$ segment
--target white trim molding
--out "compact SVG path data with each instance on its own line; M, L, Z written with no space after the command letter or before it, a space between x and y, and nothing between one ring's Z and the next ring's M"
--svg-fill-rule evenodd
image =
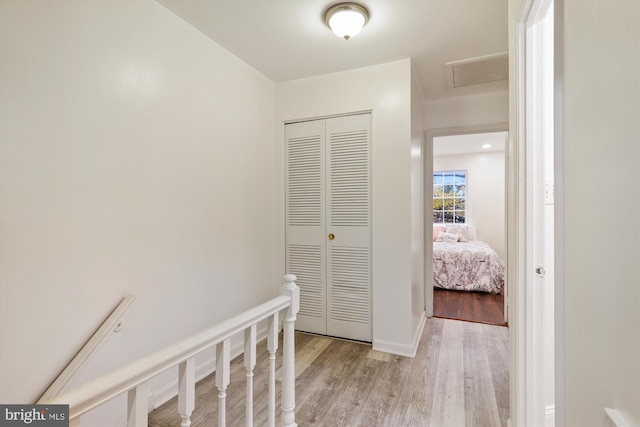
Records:
M554 359L555 377L555 419L557 425L565 425L565 313L564 267L565 251L564 228L565 221L564 194L565 183L563 164L565 164L564 145L564 7L564 0L554 0L554 126L554 199L554 254L555 258L554 273Z
M510 233L508 237L508 280L511 284L510 307L510 403L512 424L520 427L539 426L548 423L550 418L558 418L558 423L562 426L562 418L556 417L557 395L555 404L547 406L544 398L541 341L541 329L544 314L539 296L535 291L532 263L534 251L533 240L536 231L533 227L534 210L532 184L535 173L531 159L533 155L533 135L540 130L539 103L542 86L539 77L543 61L540 53L541 33L539 26L554 0L522 0L514 3L510 15L511 56L510 61L511 76L510 119L511 128L509 150L510 157L508 222ZM562 210L562 201L558 193L562 184L561 176L554 167L556 195L555 218ZM561 273L557 258L563 254L555 250L556 260L555 267L556 279ZM556 364L556 375L560 375L563 366ZM558 235L555 235L554 248L558 246ZM563 347L556 344L556 352ZM559 149L555 140L555 150ZM556 99L553 108L557 108Z
M61 394L87 364L92 357L102 346L111 335L120 331L124 322L124 318L133 305L136 299L135 295L127 295L121 301L68 364L39 398L37 403L42 403L52 399Z
M443 128L427 129L426 131L424 163L423 168L425 172L423 185L425 197L424 198L424 214L432 212L433 208L432 180L433 168L433 140L437 137L471 134L489 133L498 132L509 132L509 122L494 123ZM425 309L427 317L433 317L433 273L431 264L427 263L425 266ZM424 234L425 256L428 258L432 253L432 230L430 226L424 228ZM508 147L505 147L505 165L508 169L510 160L508 153ZM508 303L509 290L505 286L505 308ZM505 244L506 251L508 251L508 235L510 230L507 229ZM505 198L507 205L510 196L507 191ZM508 319L505 309L505 323ZM425 223L428 218L425 214ZM505 188L509 187L506 181L506 183Z
M554 427L555 425L555 405L550 405L545 407L545 427Z
M609 408L604 408L605 416L604 414L605 423L605 427L630 427L630 425L624 418L621 413L617 410Z
M384 352L407 357L415 358L418 349L420 338L422 335L427 318L423 314L420 324L416 330L413 338L412 345L408 346L409 345L395 343L387 341L374 339L372 345L373 350Z

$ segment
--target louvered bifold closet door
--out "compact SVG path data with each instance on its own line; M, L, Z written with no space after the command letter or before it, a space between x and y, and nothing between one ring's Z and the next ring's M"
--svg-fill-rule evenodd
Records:
M371 116L367 114L327 119L326 125L327 227L327 232L335 236L333 240L327 240L327 334L337 336L366 341L372 340L371 316L371 275L370 212L371 196L370 173L370 151L371 141L370 130Z
M286 271L297 276L297 284L300 288L300 309L296 323L296 329L303 331L326 334L326 293L325 176L325 122L322 120L289 124L285 126L286 190Z

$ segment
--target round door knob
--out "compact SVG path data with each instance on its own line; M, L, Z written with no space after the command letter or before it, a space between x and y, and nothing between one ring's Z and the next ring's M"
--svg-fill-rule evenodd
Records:
M328 236L329 240L334 240L335 236L333 233L330 233Z

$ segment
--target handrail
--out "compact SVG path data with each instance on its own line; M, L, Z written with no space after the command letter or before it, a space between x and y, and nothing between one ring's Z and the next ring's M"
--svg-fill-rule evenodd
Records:
M115 332L124 317L135 301L136 297L133 295L128 295L120 301L120 302L108 317L61 372L40 397L37 402L39 404L52 399L61 393L64 389L75 377L78 373L86 364L91 357L104 343L111 333Z
M115 397L135 388L154 376L166 370L183 362L201 351L225 340L265 318L291 306L292 296L279 296L271 300L215 325L193 336L150 355L142 358L103 376L79 386L48 401L47 404L68 404L70 409L69 419L73 419Z

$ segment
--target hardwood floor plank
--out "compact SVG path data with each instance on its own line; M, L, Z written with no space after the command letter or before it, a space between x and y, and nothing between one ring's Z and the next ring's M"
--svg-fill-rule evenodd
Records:
M388 363L383 364L374 361L370 367L374 368L375 373L369 375L369 382L361 381L360 384L365 393L358 393L362 395L355 400L358 406L354 408L348 424L343 425L369 425L373 426L390 425L387 421L391 409L394 405L395 399L398 393L398 385L394 384L393 375L395 362L393 359Z
M464 375L463 350L463 323L449 321L444 323L436 380L436 392L434 396L432 407L432 424L444 427L465 426Z
M503 357L509 353L508 337L508 327L487 328L485 336L487 338L485 343L490 367L492 375L492 380L496 398L497 407L500 414L501 424L502 427L507 426L505 421L509 416L509 361L508 357Z
M492 373L488 359L486 344L486 325L478 325L471 329L468 322L464 327L463 340L465 401L466 427L489 426L500 426L500 420L492 378Z
M305 343L303 352L296 356L295 374L296 378L309 367L312 362L332 343L332 338L308 334L298 334L304 336L308 339ZM276 371L276 377L277 381L281 381L282 375L282 370L281 367Z
M432 415L432 405L427 403L432 401L435 394L437 373L441 344L443 322L437 322L429 321L425 326L426 330L421 339L416 357L417 362L424 361L426 363L418 363L410 362L411 366L410 376L406 383L399 400L403 402L408 402L398 425L420 425L419 422L430 426Z
M369 375L369 383L366 392L359 401L359 406L354 412L351 423L344 425L380 426L384 424L399 388L400 382L398 369L396 369L398 356L390 355L390 360L387 362L373 361L372 365L376 370Z
M339 426L354 425L355 420L362 412L362 405L369 397L372 390L371 384L371 380L382 362L361 356L349 363L348 369L352 374L347 378L343 387L335 393L333 402L322 421L322 425L332 425Z
M325 369L318 372L323 374L323 382L320 387L316 389L313 400L299 406L297 412L300 425L314 425L318 422L322 422L327 416L331 409L336 403L346 386L347 381L352 377L353 361L358 359L358 354L362 354L368 350L367 346L339 340L334 340L326 350L319 354L313 365ZM335 360L339 360L343 363L336 364ZM298 378L298 382L302 381L302 378Z
M369 345L296 332L296 420L299 426L428 427L454 427L469 426L488 427L505 426L509 413L508 376L508 329L504 327L434 318L428 318L415 359L373 351ZM244 426L245 384L245 372L242 357L232 360L231 382L227 391L227 426ZM196 392L196 409L192 417L192 427L214 426L217 418L217 392L214 374L197 383ZM267 395L268 354L265 341L257 347L257 364L254 371L254 426L265 426L267 418L267 402L262 397ZM149 427L176 427L180 425L176 398L149 414ZM279 406L281 383L276 381L277 402ZM281 363L281 354L278 354L277 370Z

